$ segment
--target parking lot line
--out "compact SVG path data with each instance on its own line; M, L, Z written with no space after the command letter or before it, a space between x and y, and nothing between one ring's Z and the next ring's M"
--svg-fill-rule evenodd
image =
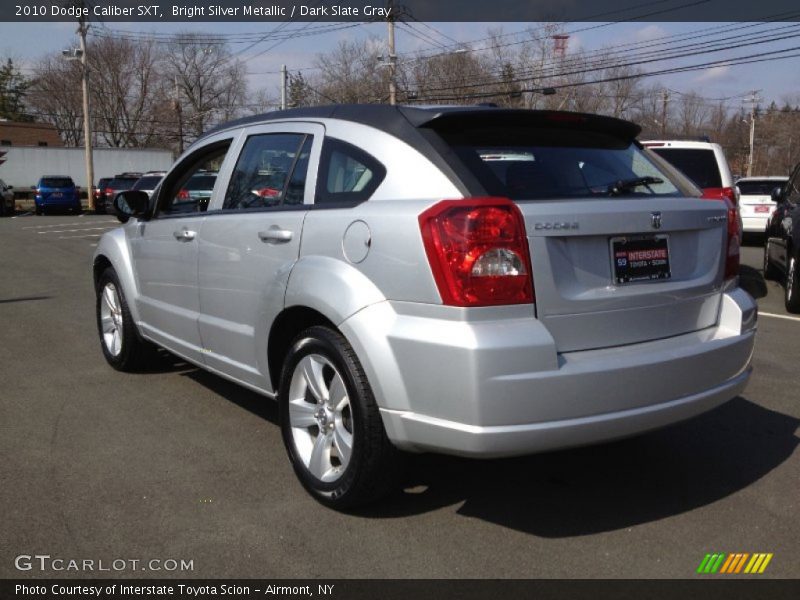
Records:
M84 235L64 236L60 236L56 239L73 239L98 238L100 237L104 234L88 234Z
M106 226L107 227L98 227L84 228L61 230L57 230L37 231L36 234L43 234L66 233L71 233L84 231L105 230L109 230L114 228Z
M63 223L43 225L29 226L22 227L22 229L41 229L59 227L67 227L75 225L74 221L69 223ZM94 221L91 223L118 223L118 220L104 220L102 221Z
M768 317L788 320L800 322L800 317L795 317L770 313L763 312L759 312L759 316L763 316Z

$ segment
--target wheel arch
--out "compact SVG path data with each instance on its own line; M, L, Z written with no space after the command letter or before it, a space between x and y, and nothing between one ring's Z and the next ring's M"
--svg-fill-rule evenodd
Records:
M128 249L123 228L119 228L105 234L101 239L93 258L93 283L95 288L103 272L109 267L113 268L119 280L134 322L138 324L139 318L137 299L138 299L138 289L133 272L132 261Z
M272 390L277 393L279 385L283 363L293 340L303 331L313 326L326 326L338 332L342 333L331 320L317 310L304 306L290 306L279 313L273 323L269 333L267 348L268 371Z

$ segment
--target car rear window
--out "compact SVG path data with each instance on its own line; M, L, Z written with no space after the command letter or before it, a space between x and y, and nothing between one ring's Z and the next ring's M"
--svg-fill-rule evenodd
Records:
M127 190L131 188L138 179L126 178L114 178L108 185L109 188L116 190Z
M75 182L70 178L43 178L41 182L41 187L56 188L73 187Z
M776 180L750 180L748 181L740 181L736 184L740 191L741 195L771 195L773 189L776 187L782 186L784 182Z
M669 174L650 159L635 144L598 132L557 129L493 127L475 130L442 132L441 136L486 190L490 194L519 200L576 197L608 197L616 182L649 177L662 181L632 187L624 192L628 196L674 196L686 194L689 190L681 192Z
M191 177L184 186L184 189L192 191L201 190L213 190L216 180L216 175L200 175Z
M151 190L155 188L161 180L163 176L146 176L148 177L143 177L136 181L131 189L138 190L143 189L147 190Z
M722 187L720 172L713 149L652 147L651 150L669 162L691 179L697 185L701 188L717 188Z

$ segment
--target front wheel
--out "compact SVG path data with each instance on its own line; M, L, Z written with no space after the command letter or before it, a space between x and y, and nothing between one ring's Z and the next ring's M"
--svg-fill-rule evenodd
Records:
M377 499L390 491L397 473L397 452L388 439L370 386L362 367L351 346L340 333L327 327L316 326L308 329L295 339L284 362L279 389L280 418L284 443L295 472L303 485L317 500L335 509L350 509Z
M790 257L786 274L785 291L785 304L786 310L792 313L800 313L800 273L797 267L797 257Z
M151 357L154 350L153 346L139 336L117 275L113 268L109 267L103 272L98 281L96 289L96 309L97 325L103 354L109 364L114 368L121 371L136 371L141 369Z

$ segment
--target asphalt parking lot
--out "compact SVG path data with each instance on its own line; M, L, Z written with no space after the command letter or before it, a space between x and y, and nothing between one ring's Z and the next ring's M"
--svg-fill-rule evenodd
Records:
M173 359L146 374L119 374L104 363L96 333L90 259L100 234L117 224L111 216L10 217L0 220L0 509L0 577L89 576L160 577L513 578L560 577L691 578L707 552L774 553L764 577L800 577L800 431L800 320L784 312L781 285L761 279L761 251L755 245L743 248L742 280L757 298L761 312L752 380L742 396L699 418L630 440L524 458L484 462L433 456L412 456L405 488L383 504L353 515L338 514L320 506L300 488L284 452L274 406L269 400ZM16 570L15 556L36 554L69 559L192 560L192 571L151 572L127 567L115 574Z

